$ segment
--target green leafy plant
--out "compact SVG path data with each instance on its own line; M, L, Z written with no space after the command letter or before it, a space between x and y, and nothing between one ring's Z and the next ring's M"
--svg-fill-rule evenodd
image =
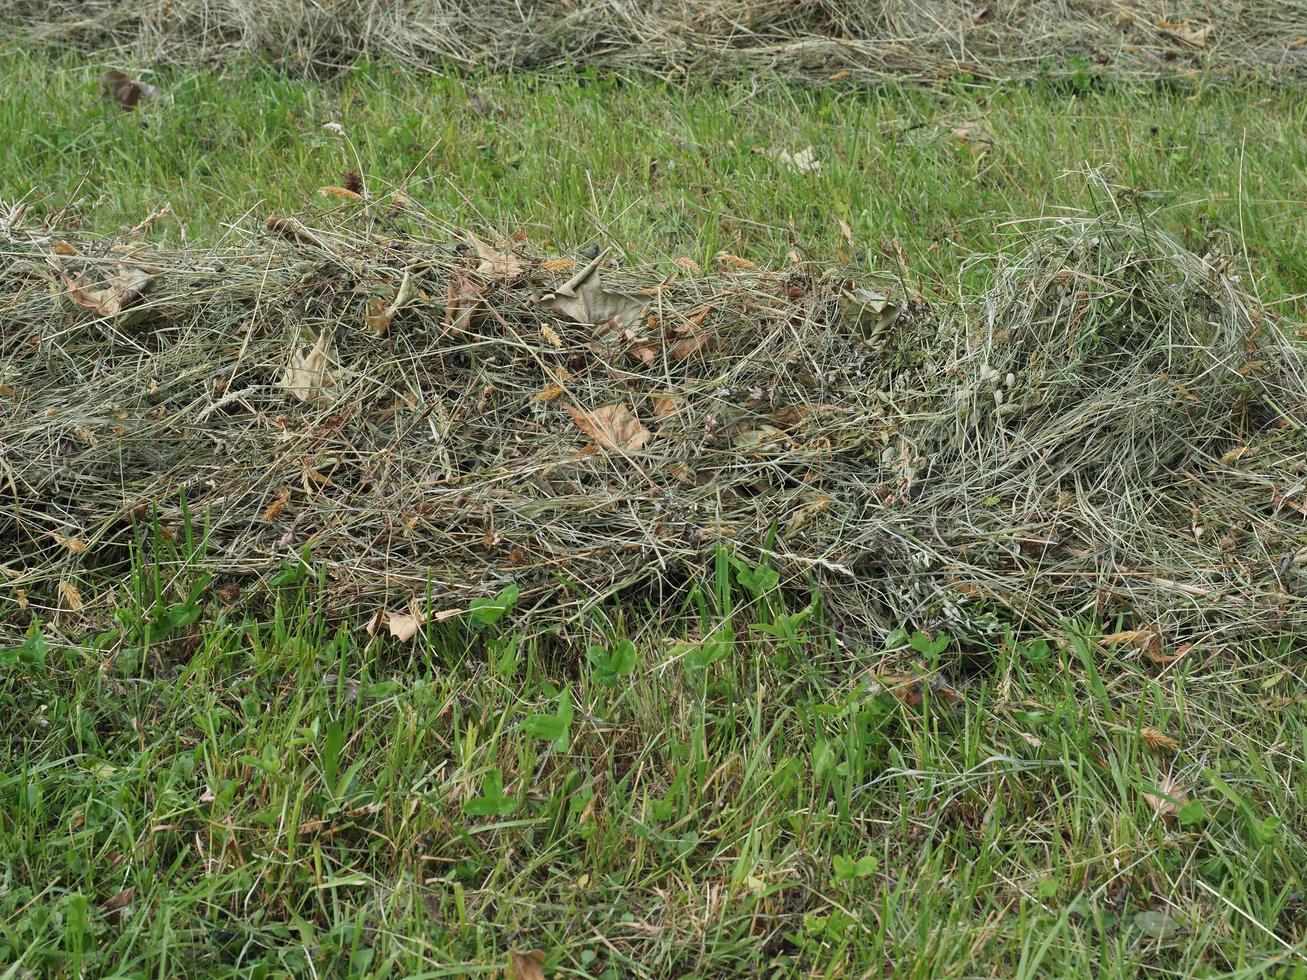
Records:
M599 645L591 645L587 652L587 659L594 671L595 680L606 686L614 686L620 678L630 675L635 669L637 662L637 652L633 641L624 638L618 641L611 650Z
M508 816L516 810L517 802L503 793L503 776L501 770L496 768L488 771L483 782L482 795L468 799L463 808L464 814L475 817L494 816Z
M879 865L878 859L873 855L866 855L856 858L843 855L835 855L833 859L834 877L836 881L848 881L867 877L875 873Z
M567 748L574 712L570 684L557 695L557 708L554 714L547 715L539 714L529 715L522 723L522 730L535 737L552 743L553 747L561 751Z
M485 597L472 600L469 606L469 617L472 624L477 627L486 627L493 626L513 611L520 595L520 588L515 584L510 584L492 598Z

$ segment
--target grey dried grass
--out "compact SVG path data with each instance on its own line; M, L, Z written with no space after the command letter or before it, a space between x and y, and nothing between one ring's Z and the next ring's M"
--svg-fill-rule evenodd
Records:
M364 59L383 59L423 71L456 65L488 69L583 69L629 71L685 79L772 73L813 82L845 79L856 84L903 78L935 80L966 73L985 80L1102 73L1115 77L1162 78L1201 72L1301 78L1307 75L1307 3L1302 0L1024 0L1020 3L946 0L540 0L525 4L503 0L339 0L330 4L308 0L81 0L53 4L34 0L0 0L0 22L18 26L29 40L70 43L88 51L111 52L121 64L208 63L251 54L298 71L330 72Z
M88 605L113 603L112 579L133 546L149 548L149 520L180 529L182 492L209 542L197 565L223 575L269 575L310 551L340 603L397 607L429 591L437 608L457 608L515 581L539 616L562 617L624 589L669 602L725 542L742 560L775 562L788 587L820 589L830 616L855 638L908 624L970 636L1079 619L1150 626L1173 643L1301 635L1307 623L1307 377L1296 333L1246 296L1218 256L1198 257L1114 201L1102 215L1056 218L1023 226L1017 248L993 258L992 287L949 308L908 310L872 338L851 318L847 282L806 267L772 273L731 267L700 275L604 266L602 273L648 309L616 330L574 323L540 302L570 274L522 256L522 271L491 269L445 228L383 239L364 215L315 227L280 221L217 252L154 249L138 241L75 241L12 224L0 231L0 529L7 586L51 607L63 604L58 582L73 584ZM91 288L124 267L147 273L154 287L113 317L98 316L70 299L69 281ZM652 435L604 450L575 420L611 404L625 406ZM317 347L331 363L332 402L300 401L284 384L287 368ZM365 327L387 305L400 307L383 338Z

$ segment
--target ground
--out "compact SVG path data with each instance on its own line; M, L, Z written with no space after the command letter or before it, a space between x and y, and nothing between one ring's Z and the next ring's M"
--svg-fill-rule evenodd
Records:
M218 583L161 581L155 567L138 562L115 625L85 636L50 628L0 658L0 976L498 976L518 953L540 950L546 973L563 976L1307 976L1307 917L1300 871L1307 862L1307 741L1300 645L1212 649L1168 664L1092 639L1119 624L1075 622L1045 640L958 651L945 637L903 632L878 650L842 647L823 630L819 596L777 597L722 558L679 618L651 619L643 608L608 607L578 630L526 636L511 611L429 626L408 643L367 634L361 612L342 626L311 580L283 582L257 616L233 606ZM1285 314L1302 315L1307 279L1307 104L1296 90L1265 87L1031 85L847 92L732 86L684 90L634 80L416 77L370 66L325 83L290 79L252 67L157 77L173 101L128 114L98 100L87 64L9 49L0 58L8 95L0 105L0 200L110 235L169 205L149 236L219 243L228 224L333 207L318 191L356 170L372 188L399 188L451 227L527 236L557 252L603 241L639 259L708 262L719 250L780 267L793 251L897 274L905 291L949 297L972 275L967 260L1019 236L1021 218L1099 204L1066 172L1098 166L1193 248L1226 234L1246 258L1252 291ZM820 169L786 167L776 154L811 147ZM687 651L680 641L715 630L721 642Z

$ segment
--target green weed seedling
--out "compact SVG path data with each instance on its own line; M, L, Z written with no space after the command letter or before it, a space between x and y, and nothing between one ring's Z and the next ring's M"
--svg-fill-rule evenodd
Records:
M511 583L492 598L485 597L474 599L469 605L469 620L474 627L481 628L494 626L514 610L520 594L519 586Z
M602 685L610 687L615 686L619 679L626 677L633 673L637 664L637 652L634 642L624 637L613 644L611 650L601 645L591 645L587 651L587 660L591 666L595 680Z
M517 810L517 804L515 800L505 795L503 791L503 775L499 769L491 769L486 774L483 784L482 795L470 799L464 804L463 811L466 815L475 817L498 816L509 816Z
M555 749L562 751L567 749L574 711L570 684L556 696L557 706L556 712L548 715L538 714L529 715L520 725L524 732L534 737L551 743Z

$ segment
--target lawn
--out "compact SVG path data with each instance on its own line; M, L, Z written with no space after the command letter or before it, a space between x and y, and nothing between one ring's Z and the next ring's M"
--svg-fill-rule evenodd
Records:
M313 575L287 575L265 596L243 598L178 568L203 532L200 517L181 541L156 540L121 584L116 617L83 630L38 616L0 585L0 624L29 638L0 653L0 976L537 976L578 976L1306 976L1307 746L1302 639L1197 649L1173 663L1097 639L1123 624L1075 621L1053 636L966 647L906 624L874 649L842 646L825 626L820 595L779 594L720 555L675 616L610 603L582 621L541 634L506 603L423 628L408 642L368 634L365 610L335 609ZM1100 167L1195 250L1225 234L1246 259L1251 290L1289 316L1307 309L1307 104L1296 89L1042 85L839 92L733 85L687 90L628 80L416 77L370 66L324 84L246 70L156 77L173 101L128 114L98 100L91 66L14 49L1 53L0 203L109 236L161 209L146 238L220 244L232 223L261 224L270 210L312 214L336 205L317 191L356 170L375 194L398 188L443 221L565 252L599 242L641 261L709 260L721 249L778 268L795 252L898 276L902 290L952 297L974 274L968 261L1019 236L1023 218L1101 204L1072 171ZM811 148L819 169L788 166L776 156Z

